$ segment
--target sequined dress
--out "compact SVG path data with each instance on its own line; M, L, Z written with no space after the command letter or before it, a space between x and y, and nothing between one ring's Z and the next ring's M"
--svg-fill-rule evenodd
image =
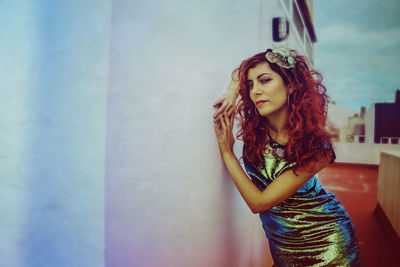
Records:
M335 195L322 188L322 187L315 175L299 190L285 201L266 211L259 213L270 247L275 266L279 267L312 266L361 266L357 238L352 222L339 201L335 199ZM270 138L270 142L265 151L265 168L250 168L245 159L245 168L253 183L262 191L275 179L286 170L296 164L286 162L283 157L285 146L277 143ZM334 161L335 157L332 146L328 143L321 149L331 149Z

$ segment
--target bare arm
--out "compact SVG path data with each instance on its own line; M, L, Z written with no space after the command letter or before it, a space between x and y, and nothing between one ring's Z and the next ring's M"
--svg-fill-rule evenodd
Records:
M232 74L232 79L229 86L227 91L221 98L216 101L213 105L214 108L218 108L214 114L214 121L218 120L222 113L226 112L229 117L234 110L236 100L239 94L239 83L238 72L237 70Z
M293 170L289 169L283 173L270 184L264 191L260 191L249 179L241 167L237 159L233 154L226 154L223 158L228 171L240 193L253 213L258 213L269 209L277 205L291 196L295 193L317 173L330 163L327 161L318 163L317 168L315 172L297 171L296 170L297 176L294 174Z
M233 148L234 138L232 134L233 116L229 117L223 114L220 120L217 121L214 126L220 149L221 156L223 159L227 169L231 176L233 181L238 189L243 198L253 213L258 213L269 209L277 205L288 198L295 193L311 178L318 172L328 165L329 161L324 161L318 162L314 172L301 171L301 170L296 171L297 177L291 169L284 172L267 187L264 191L260 191L249 179L241 167L236 157L233 152Z

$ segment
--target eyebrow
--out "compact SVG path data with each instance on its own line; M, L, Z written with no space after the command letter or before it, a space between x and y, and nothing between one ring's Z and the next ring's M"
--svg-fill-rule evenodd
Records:
M258 74L257 79L258 79L264 75L265 74L273 75L270 73L263 73L259 75ZM253 80L247 80L247 82L251 82Z
M258 74L257 79L258 79L265 74L267 74L271 75L271 73L263 73L259 75Z

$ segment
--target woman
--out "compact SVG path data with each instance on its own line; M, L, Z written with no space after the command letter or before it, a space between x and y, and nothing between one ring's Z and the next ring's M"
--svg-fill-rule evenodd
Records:
M284 47L278 47L255 55L243 62L233 76L233 80L227 94L214 104L219 108L214 116L215 130L218 140L221 156L238 190L253 213L259 213L270 247L275 266L360 266L359 250L355 231L347 213L335 196L322 188L315 175L336 158L330 142L330 135L325 126L328 97L320 74L308 68L305 58ZM232 134L233 121L235 112L233 106L238 93L242 96L237 108L239 116L239 129L238 138L244 139L243 158L245 169L251 180L246 175L233 152L234 138Z

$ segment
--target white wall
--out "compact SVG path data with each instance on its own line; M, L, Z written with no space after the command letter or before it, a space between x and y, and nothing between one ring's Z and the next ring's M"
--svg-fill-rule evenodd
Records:
M366 112L365 119L365 127L366 135L365 142L367 143L374 144L374 134L375 128L374 130L375 120L375 105L371 105L373 106Z
M49 1L7 0L0 3L1 102L0 109L0 125L3 130L0 140L1 178L0 233L3 241L0 247L0 266L270 266L271 262L266 239L258 216L252 215L228 176L221 161L213 131L212 104L227 89L231 72L242 60L271 46L271 16L283 14L278 1L234 2L226 0L210 1L159 0L143 1ZM238 142L234 150L240 157L242 145Z
M112 266L272 266L261 222L257 215L252 215L228 176L221 161L213 128L212 105L225 91L229 83L231 72L243 59L266 49L268 40L271 41L271 32L264 25L271 25L275 4L266 5L266 1L246 2L222 0L212 2L171 0L167 1L113 1L110 60L110 82L108 99L106 181L106 265ZM237 155L242 155L239 142L236 148Z
M380 153L383 151L400 151L400 145L384 144L379 144L357 143L334 143L334 147L336 155L336 162L368 164L379 164L380 160Z
M105 131L105 117L108 63L107 58L109 40L108 31L111 4L107 1L27 1L0 1L0 78L1 84L0 125L2 132L0 139L0 204L0 237L0 266L14 267L75 266L104 266L104 183Z

